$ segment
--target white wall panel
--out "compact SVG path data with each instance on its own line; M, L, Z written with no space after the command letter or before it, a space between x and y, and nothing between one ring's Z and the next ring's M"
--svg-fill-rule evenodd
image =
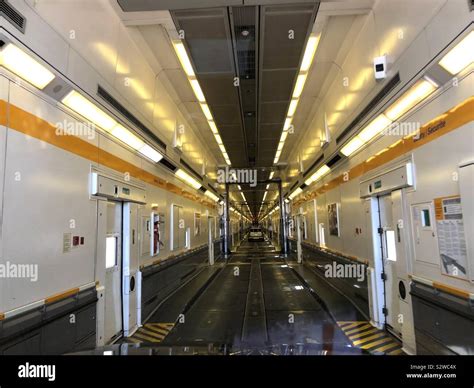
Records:
M120 21L110 7L108 1L102 0L60 1L55 1L34 1L35 9L47 23L53 26L58 33L65 38L67 42L89 62L108 83L113 84L117 59L118 30Z

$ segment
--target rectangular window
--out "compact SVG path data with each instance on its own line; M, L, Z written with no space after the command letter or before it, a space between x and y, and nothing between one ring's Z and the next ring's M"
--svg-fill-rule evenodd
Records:
M387 254L387 260L393 261L397 260L395 235L395 231L391 230L387 230L386 233Z
M421 214L422 226L425 227L431 227L430 210L428 209L423 209L421 210Z
M106 237L106 269L112 268L116 266L117 264L117 237L113 236L109 236L111 237Z

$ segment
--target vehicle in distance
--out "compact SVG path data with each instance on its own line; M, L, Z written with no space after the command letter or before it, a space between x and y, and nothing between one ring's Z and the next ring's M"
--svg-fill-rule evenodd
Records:
M250 229L249 236L249 241L264 241L264 238L263 233L260 227L253 227Z

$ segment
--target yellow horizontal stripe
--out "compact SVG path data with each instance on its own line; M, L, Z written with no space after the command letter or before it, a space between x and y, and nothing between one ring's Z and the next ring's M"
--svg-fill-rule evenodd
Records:
M136 332L134 336L140 339L144 340L148 342L158 343L161 342L160 340L153 337L151 337L147 335L140 332Z
M150 330L144 329L146 328L141 328L139 331L139 332L152 337L155 338L162 340L163 339L165 335L163 334L154 332Z
M385 152L375 156L371 159L354 166L354 167L314 190L295 202L293 206L298 206L303 203L311 200L351 180L355 179L420 147L470 122L474 120L474 97L470 97L422 126L419 132L420 136L418 140L411 136L406 137L394 143L394 145ZM438 128L434 132L433 128Z
M357 346L364 343L368 342L386 335L385 334L384 332L378 332L378 333L363 339L359 340L353 342L354 345Z
M363 349L370 349L379 345L383 343L391 342L392 340L391 338L387 337L374 342L366 344L360 347Z
M160 327L153 325L150 324L146 326L146 327L154 330L161 333L165 334L169 333L170 329L164 329Z
M380 352L385 352L386 350L394 348L399 347L399 344L395 342L392 342L392 343L385 345L380 348L374 349Z
M58 136L56 133L56 127L48 122L12 104L8 104L4 100L0 100L0 113L6 112L6 115L1 115L0 125L8 125L12 129L48 143L64 150L80 156L93 162L123 173L129 173L132 177L183 197L204 205L210 208L215 208L215 205L208 200L200 197L177 186L106 151L90 143L75 136Z
M373 326L369 324L367 324L362 326L361 326L351 330L345 331L346 336L347 335L350 335L359 332L361 332L369 328L372 328Z
M146 327L145 329L151 332L156 333L156 335L159 335L163 337L167 335L169 333L167 332L160 331L151 327Z
M403 350L402 349L398 349L387 353L389 355L400 355L404 354Z
M353 323L352 323L343 327L342 330L345 332L350 329L359 326L366 324L366 322L355 322Z
M376 333L380 331L379 330L375 328L372 328L372 329L361 332L354 335L349 336L349 339L352 340L356 340Z

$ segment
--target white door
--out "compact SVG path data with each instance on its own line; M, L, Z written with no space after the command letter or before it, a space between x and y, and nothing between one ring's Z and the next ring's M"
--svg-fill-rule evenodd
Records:
M400 229L398 224L399 220L393 215L393 208L392 193L378 198L380 219L380 224L377 232L381 235L382 247L382 255L384 275L385 315L387 329L392 331L397 336L401 336L401 327L399 319L400 312L399 289L398 291L399 277L397 271L397 260L402 259L398 257L397 242L400 238Z
M107 219L106 242L106 254L105 263L106 267L105 286L105 331L104 336L105 344L121 335L123 329L122 324L121 276L122 274L122 204L119 202L107 202Z
M182 207L177 205L172 205L172 211L171 215L172 217L171 222L172 246L172 250L176 250L184 248L186 241L186 231L184 223L184 215Z
M134 203L123 203L123 244L122 249L123 265L122 294L123 304L123 326L124 336L127 337L133 334L137 327L138 322L139 298L140 293L138 291L141 284L140 278L139 266L138 215L138 205Z

